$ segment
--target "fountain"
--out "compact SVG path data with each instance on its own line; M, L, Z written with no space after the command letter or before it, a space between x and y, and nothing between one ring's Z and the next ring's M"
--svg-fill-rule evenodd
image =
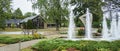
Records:
M68 39L75 39L75 27L74 18L73 9L77 6L75 5L73 6L69 5L70 14L69 15L69 22L68 35Z
M120 36L118 36L120 32L120 30L119 32L120 28L118 27L120 27L120 23L117 24L116 17L117 16L112 17L111 25L110 29L110 33L107 26L107 23L105 15L103 13L103 16L102 29L103 27L102 32L102 38L93 38L92 31L92 16L90 15L93 15L89 12L89 8L87 8L86 12L86 16L85 14L86 18L84 19L85 21L84 25L85 23L85 38L76 39L75 36L75 27L74 18L73 11L72 10L76 7L74 6L70 6L71 10L70 8L70 17L69 15L70 19L69 22L68 35L68 39L73 40L97 40L97 41L101 40L105 40L109 41L116 40L120 39ZM120 18L119 16L118 22L120 22ZM81 16L84 17L84 16L85 15ZM80 17L80 19L81 19L81 18Z
M116 39L117 37L117 27L116 23L117 25L116 20L115 18L113 19L112 19L110 32L111 39Z
M120 33L120 17L118 17L118 36ZM120 39L120 36L117 37Z
M113 14L111 24L110 30L110 34L111 38L110 36L111 40L115 40L118 39L118 33L117 28L118 30L117 25L117 23L116 16L117 18L116 14Z
M85 17L86 15L85 24L85 32L86 30L85 34L85 38L82 39L87 40L92 40L93 39L92 36L92 15L89 11L89 8L88 7L86 13ZM73 9L77 6L75 5L73 6L69 6L70 10L70 13L69 18L70 18L69 22L68 35L68 39L73 40L79 40L75 38L75 25L74 20Z
M107 24L105 15L103 15L103 18L102 29L103 27L102 32L102 39L109 40L109 37Z
M116 39L119 40L120 38L119 33L120 35L120 30L119 32L120 28L120 19L118 13L116 11L116 27L117 25L116 34Z
M87 14L82 15L81 18L79 17L84 24L85 26L85 38L83 38L77 39L79 38L76 39L75 36L75 29L74 16L73 11L76 6L77 5L71 6L73 5L69 5L70 14L69 15L69 23L68 34L68 38L69 40L93 40L97 41L102 40L111 41L120 39L120 35L119 37L120 31L119 32L120 28L120 17L118 18L118 22L117 22L116 18L117 20L116 16L117 17L113 12L112 15L112 22L111 20L110 24L111 22L110 27L111 25L110 30L108 28L106 18L104 13L103 16L102 29L102 38L93 38L92 31L92 14L90 12L89 8L87 8L86 13Z
M92 29L91 27L93 26L91 25L92 23L92 19L91 21L90 15L91 15L89 11L89 8L87 8L86 15L86 19L85 32L85 39L89 39L88 40L92 39L92 31L91 33Z

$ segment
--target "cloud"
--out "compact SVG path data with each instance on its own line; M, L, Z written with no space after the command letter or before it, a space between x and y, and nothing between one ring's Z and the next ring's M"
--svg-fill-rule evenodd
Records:
M34 11L32 8L32 4L29 0L29 2L26 0L13 0L12 6L13 10L17 10L15 9L20 8L22 11L24 15L26 12L34 12L38 14L38 10Z

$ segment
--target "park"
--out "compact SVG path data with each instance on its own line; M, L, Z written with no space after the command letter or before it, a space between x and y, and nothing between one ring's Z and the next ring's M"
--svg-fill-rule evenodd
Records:
M120 3L119 5L120 1L118 0L0 0L0 51L120 51ZM30 9L31 7L32 11L30 11L29 7ZM17 8L14 6L18 6ZM27 10L23 10L23 8L25 9ZM24 5L27 4L26 6Z

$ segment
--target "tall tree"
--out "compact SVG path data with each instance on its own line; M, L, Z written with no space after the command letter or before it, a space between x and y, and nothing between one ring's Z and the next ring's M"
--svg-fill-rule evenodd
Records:
M35 8L39 9L40 15L43 17L50 18L45 20L50 20L52 22L56 23L56 30L59 30L59 28L62 22L62 18L66 18L64 17L68 16L67 4L67 0L37 0L37 2L33 2L33 8Z
M15 10L13 14L13 17L19 19L20 19L24 18L21 10L19 9L21 8L19 8Z
M0 0L0 28L4 29L5 27L5 19L7 16L5 15L9 15L7 13L11 11L11 5L10 5L12 0Z
M36 13L32 12L28 12L24 14L24 17L28 17L38 15Z

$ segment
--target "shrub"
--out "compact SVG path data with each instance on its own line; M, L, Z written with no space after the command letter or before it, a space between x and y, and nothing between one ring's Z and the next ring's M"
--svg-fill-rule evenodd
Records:
M119 48L120 48L120 40L117 40L112 42L114 44Z
M85 34L85 30L78 30L78 34L76 35L80 36L84 36Z
M103 32L102 31L102 29L100 28L96 31L99 33Z
M93 22L92 25L94 28L99 28L100 26L100 22Z
M75 41L67 40L58 39L54 39L52 40L43 40L33 46L32 47L32 48L37 50L38 51L53 51L54 50L59 51L71 49L74 49L82 51L118 51L119 47L120 47L119 44L120 41L118 41L120 40L111 42L103 41L88 41L90 40L86 41L88 40Z
M14 23L12 23L11 26L11 28L15 28L16 27Z

